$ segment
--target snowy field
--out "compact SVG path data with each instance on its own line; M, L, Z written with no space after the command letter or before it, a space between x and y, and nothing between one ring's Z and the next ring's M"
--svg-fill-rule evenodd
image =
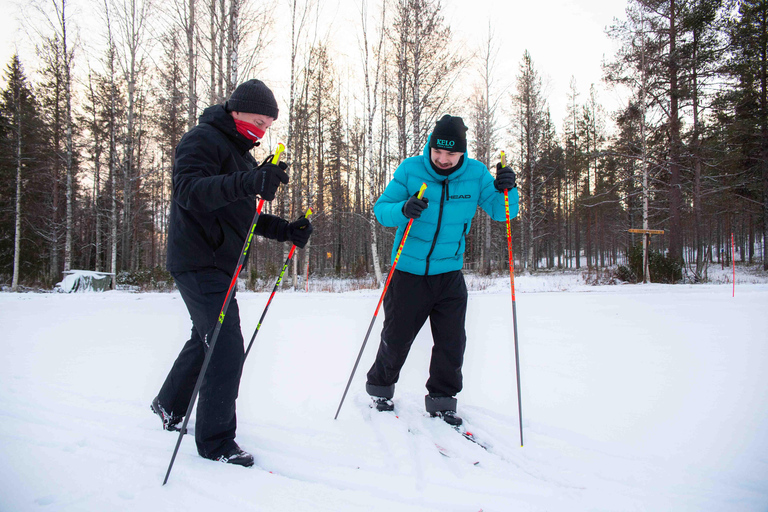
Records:
M192 437L186 435L167 485L161 486L178 434L165 432L148 407L190 330L188 315L178 294L93 293L81 294L0 294L0 511L319 511L465 511L768 511L768 284L740 284L733 299L730 284L586 287L566 277L520 278L517 296L525 445L520 448L509 286L503 279L470 294L464 392L459 395L459 411L474 434L491 448L486 452L422 411L431 339L428 327L419 334L396 391L396 416L370 411L364 389L365 374L375 355L382 319L378 318L339 420L332 419L381 292L370 290L332 294L282 291L276 296L245 366L238 404L238 443L256 456L257 466L248 470L199 458ZM239 293L243 333L248 341L269 295L265 293ZM435 444L442 445L451 457L442 456Z

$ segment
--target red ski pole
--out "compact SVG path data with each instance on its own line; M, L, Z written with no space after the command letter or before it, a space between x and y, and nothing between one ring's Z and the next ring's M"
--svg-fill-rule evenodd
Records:
M514 264L509 207L508 190L504 190L505 201L506 223L508 248L511 291L513 319L513 328L515 355L518 401L519 423L521 447L523 446L523 433L522 416L521 397L520 374L517 321L516 316L515 284L514 282ZM506 166L505 157L503 150L500 155L502 167Z
M164 486L167 482L176 457L197 397L206 371L210 361L216 342L237 283L237 279L245 261L256 226L261 211L264 203L264 199L260 199L257 204L257 208L247 235L233 276L207 350L185 415L183 423L179 431L179 436L163 482ZM281 152L286 148L283 144L279 143L271 163L278 164Z
M378 313L389 285L391 279L412 224L413 220L411 217L405 229L394 260L387 277L384 288L363 342L345 389L334 418L337 419L342 406L357 368ZM427 186L424 182L420 188L417 198L421 199Z

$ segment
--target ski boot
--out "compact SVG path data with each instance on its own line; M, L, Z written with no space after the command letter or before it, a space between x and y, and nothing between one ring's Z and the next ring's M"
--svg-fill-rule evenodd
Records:
M425 406L427 411L431 417L438 417L453 427L457 429L463 424L462 418L456 415L457 400L453 397L434 397L430 395L425 395Z
M150 406L151 410L161 418L163 430L178 432L180 423L183 421L183 416L177 416L167 413L163 407L159 403L158 397L155 397Z

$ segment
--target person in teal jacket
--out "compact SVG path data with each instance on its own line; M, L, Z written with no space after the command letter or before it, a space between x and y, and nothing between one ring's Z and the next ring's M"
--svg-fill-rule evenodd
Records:
M383 226L397 227L392 254L393 262L408 221L414 219L384 300L385 319L376 360L367 375L366 391L372 396L375 407L381 411L393 410L395 385L414 339L429 317L434 343L427 382L426 409L432 417L439 417L454 426L462 425L462 419L456 415L457 395L461 390L463 358L466 344L465 321L468 294L462 272L466 238L478 205L496 221L506 221L504 191L509 189L510 218L517 216L519 199L514 171L497 164L497 175L495 179L482 163L467 156L466 128L461 117L445 115L437 123L421 155L405 159L396 170L392 180L374 206L375 216ZM422 198L417 193L424 182L427 186Z

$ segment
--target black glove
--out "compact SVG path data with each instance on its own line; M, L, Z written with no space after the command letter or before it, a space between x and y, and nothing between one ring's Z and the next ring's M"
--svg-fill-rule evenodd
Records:
M511 189L516 187L516 176L513 170L508 166L502 166L501 163L497 163L496 167L497 171L497 177L494 182L494 186L498 191L502 192L505 190Z
M428 199L424 198L420 199L416 196L419 194L415 194L407 200L402 209L402 213L407 217L411 219L417 219L420 217L423 210L428 207Z
M289 240L299 248L304 248L308 241L313 230L313 227L310 222L306 217L300 217L300 218L286 226L286 239Z
M258 195L263 199L267 201L273 200L280 184L287 184L290 180L285 170L288 166L283 161L276 164L271 163L273 156L270 156L259 166L252 172L246 174L244 185L246 193L250 195Z

